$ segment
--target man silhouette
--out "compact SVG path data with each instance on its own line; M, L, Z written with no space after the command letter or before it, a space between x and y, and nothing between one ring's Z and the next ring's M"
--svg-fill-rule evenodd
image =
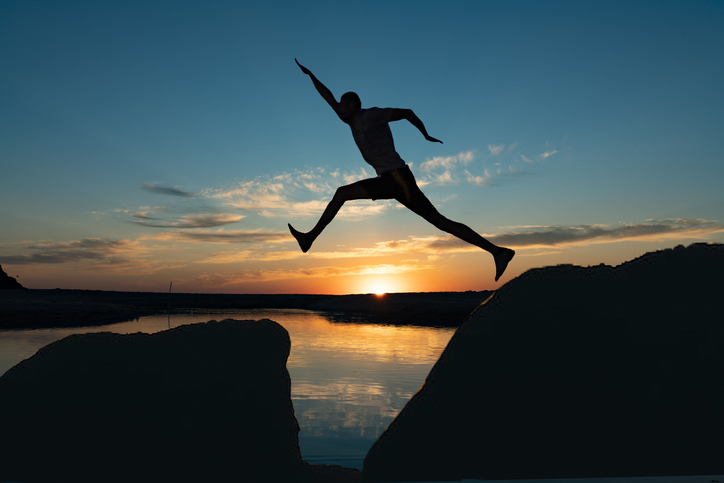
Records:
M350 126L353 137L365 161L374 168L378 176L339 187L314 228L306 233L297 231L288 223L289 228L303 252L307 252L315 240L332 220L346 201L361 199L394 199L438 228L491 253L494 258L496 269L495 282L501 277L515 253L512 249L497 246L484 238L464 224L453 221L441 215L418 187L411 171L396 151L389 123L403 119L408 121L419 130L428 141L443 143L429 135L423 123L410 109L376 108L362 109L359 96L353 92L344 93L338 103L329 89L320 82L309 69L303 66L295 59L302 72L310 77L317 91L332 108L341 120Z

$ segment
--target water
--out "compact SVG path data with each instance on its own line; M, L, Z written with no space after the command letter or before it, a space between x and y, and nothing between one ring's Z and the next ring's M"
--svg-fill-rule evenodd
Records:
M147 316L134 321L97 327L0 331L0 375L17 363L35 354L41 347L72 334L96 332L134 333L138 332L153 333L186 324L231 318L242 320L272 319L286 328L291 337L292 347L287 365L292 381L292 398L300 429L299 437L303 460L316 464L334 464L361 469L364 457L373 443L419 388L456 329L383 325L365 319L344 317L327 313L290 309L256 309L239 311L200 311L195 313Z

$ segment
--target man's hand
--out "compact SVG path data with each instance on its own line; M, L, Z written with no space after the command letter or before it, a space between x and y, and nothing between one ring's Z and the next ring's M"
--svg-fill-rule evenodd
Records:
M335 112L339 117L339 103L335 99L331 91L315 77L310 70L300 64L295 57L295 61L304 74L308 75L311 79L316 89L325 101L332 107Z
M428 135L425 135L425 139L431 142L437 142L442 144L443 142L440 140L432 137Z
M429 135L423 123L411 109L394 109L391 117L391 121L395 121L403 119L407 120L414 126L419 130L426 140L433 142L442 143L442 141Z
M312 72L308 69L300 64L299 63L295 57L295 61L300 68L304 74L312 76Z

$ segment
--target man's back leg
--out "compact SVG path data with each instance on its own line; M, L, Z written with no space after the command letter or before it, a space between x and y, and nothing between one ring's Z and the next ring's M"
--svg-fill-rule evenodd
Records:
M290 231L299 244L302 251L306 253L309 250L316 239L326 227L334 218L345 202L357 199L370 199L361 181L352 184L339 187L336 191L332 199L328 204L316 225L311 231L306 233L300 232L288 224Z

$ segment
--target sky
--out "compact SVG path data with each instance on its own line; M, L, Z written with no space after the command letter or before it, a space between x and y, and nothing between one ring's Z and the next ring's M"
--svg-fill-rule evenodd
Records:
M617 265L651 251L699 242L724 243L724 92L724 2L716 1L338 1L125 1L121 2L4 0L0 12L0 266L26 287L166 292L241 293L345 293L493 290L531 268L561 264ZM294 62L296 57L337 96L355 90L364 106L411 108L443 144L430 143L406 120L391 123L397 150L410 167L423 191L442 214L517 252L503 278L495 283L493 256L443 233L394 201L349 201L307 254L301 252L286 226L310 230L338 186L376 175L358 152L348 126L340 121Z

